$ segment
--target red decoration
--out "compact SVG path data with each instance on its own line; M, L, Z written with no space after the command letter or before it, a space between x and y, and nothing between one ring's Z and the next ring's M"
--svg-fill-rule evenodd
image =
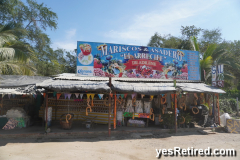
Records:
M138 69L143 70L140 72L149 72L149 69L142 67L143 66L147 66L147 67L152 69L153 70L157 70L162 72L163 71L162 69L164 66L158 61L152 60L140 59L138 60L128 60L128 62L124 64L126 66L125 70L132 69L136 69L140 70Z

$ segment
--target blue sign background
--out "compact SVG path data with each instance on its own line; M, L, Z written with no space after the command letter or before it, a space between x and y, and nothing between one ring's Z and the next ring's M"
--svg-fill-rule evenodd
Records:
M199 53L196 51L173 49L150 47L140 46L126 45L107 43L103 43L89 42L77 41L77 74L81 76L92 76L115 77L144 78L172 79L199 80L200 80L199 65Z

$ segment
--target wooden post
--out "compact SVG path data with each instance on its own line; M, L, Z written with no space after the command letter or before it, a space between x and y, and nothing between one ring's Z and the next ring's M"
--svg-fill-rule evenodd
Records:
M218 111L218 122L220 126L220 111L219 98L219 94L217 95L218 107L217 105Z
M173 97L175 97L174 101L175 99L174 105L175 103L174 107L175 105L174 110L175 115L174 113L175 119L175 133L177 133L177 95L175 91L175 96Z
M238 101L238 97L236 98L237 106L236 104L237 109L236 107L237 111L237 116L239 116L239 106Z
M45 106L46 110L46 121L45 119L46 122L45 126L45 130L46 132L48 125L47 124L48 120L47 122L48 116L48 92L46 92L45 98L45 102L46 108Z
M108 135L110 138L111 134L111 95L110 97L111 92L110 90L109 97L109 106L108 104L109 108L108 119ZM109 77L109 87L111 87L111 77Z
M116 129L116 108L117 110L116 106L117 104L116 103L117 95L116 97L116 93L115 91L114 98L114 129Z
M213 108L214 114L213 112L214 116L214 121L216 124L216 114L215 101L215 94L213 92Z

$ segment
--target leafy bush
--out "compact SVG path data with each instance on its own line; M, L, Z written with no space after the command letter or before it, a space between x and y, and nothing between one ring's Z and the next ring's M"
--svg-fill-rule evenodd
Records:
M236 111L236 105L237 107L236 99L230 98L231 99L223 98L221 99L219 99L219 104L221 113L222 112L228 113L230 114Z

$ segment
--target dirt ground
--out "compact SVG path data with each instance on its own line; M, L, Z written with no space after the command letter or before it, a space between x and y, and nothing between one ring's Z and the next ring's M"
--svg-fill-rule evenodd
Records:
M161 159L167 159L171 160L180 159L209 159L213 160L218 159L240 159L240 135L238 134L220 133L208 135L202 135L197 132L183 132L185 133L153 135L136 139L137 138L132 135L112 137L103 137L83 139L5 139L0 140L0 160L46 160L68 160L83 159L96 160L94 159L103 160L146 160L158 159L156 149L161 149L165 148L167 149L177 147L185 148L192 147L200 149L200 148L204 149L210 147L213 149L232 149L236 149L237 157L199 157L168 157L162 156Z

